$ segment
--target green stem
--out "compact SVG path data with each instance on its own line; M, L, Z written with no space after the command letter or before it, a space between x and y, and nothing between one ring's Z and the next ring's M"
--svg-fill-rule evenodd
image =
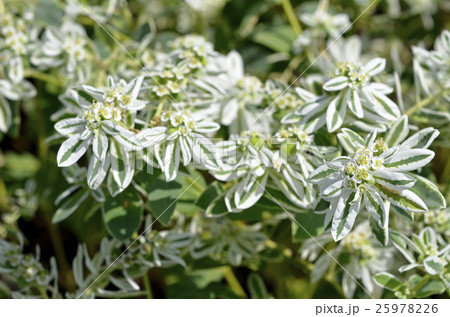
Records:
M419 102L415 105L409 109L404 113L408 116L409 116L419 111L423 108L427 106L433 102L441 98L447 93L449 92L449 89L443 89L441 92L435 95L430 96L427 98Z
M49 234L50 240L54 249L55 255L60 269L60 273L61 279L64 285L67 290L72 291L76 289L76 285L73 276L70 265L65 254L64 247L56 224L52 224L47 215L48 214L43 214L43 218L46 224Z
M224 266L224 276L230 286L231 290L237 295L242 297L247 298L247 296L244 290L240 284L238 280L234 274L232 269L230 266L226 266L225 268Z
M31 69L27 69L29 70L26 70L24 76L33 78L50 83L56 86L64 88L65 86L64 82L61 81L57 79L53 76Z
M291 77L296 69L301 63L303 59L301 56L296 56L289 62L288 66L282 74L280 78L282 81L287 82L288 82Z
M412 291L412 295L415 295L420 289L421 288L430 280L431 277L432 276L427 274L427 275L424 276L418 284L414 287Z
M152 299L153 298L152 293L151 287L148 275L148 272L146 272L143 277L143 280L146 291L147 297L148 299Z
M41 299L47 299L49 298L46 291L44 287L40 286L38 289L41 296Z
M300 24L296 16L293 8L289 0L282 0L282 3L283 9L291 26L297 35L299 35L302 33L302 29Z
M158 105L157 110L154 116L154 118L159 117L161 116L163 109L164 102L162 99Z

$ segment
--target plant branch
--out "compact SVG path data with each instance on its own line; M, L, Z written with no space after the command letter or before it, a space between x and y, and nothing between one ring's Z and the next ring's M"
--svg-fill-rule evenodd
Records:
M296 16L293 8L289 0L282 0L282 6L284 11L291 26L297 35L299 35L302 33L302 29L300 24Z
M441 92L435 95L429 96L428 98L424 99L409 109L404 113L408 116L409 116L419 111L423 108L427 106L437 100L441 98L447 93L449 92L449 89L443 89Z

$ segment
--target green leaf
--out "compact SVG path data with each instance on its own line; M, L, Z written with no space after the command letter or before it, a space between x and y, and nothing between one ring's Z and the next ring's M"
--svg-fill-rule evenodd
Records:
M206 210L205 215L208 217L217 217L222 216L228 213L228 210L226 206L224 198L225 198L226 193L224 193L212 200L212 201L208 206Z
M57 223L69 217L72 213L76 211L83 201L87 198L89 194L87 190L81 189L82 190L78 190L75 194L73 194L67 199L64 202L57 210L53 216L52 221L53 223Z
M295 221L292 222L292 236L293 242L297 243L315 236L322 234L324 230L323 225L324 220L324 216L319 214L315 214L313 210L310 210L306 213L295 213L294 215Z
M60 26L61 21L64 15L64 10L58 6L56 0L39 0L36 6L34 19L41 21L48 25Z
M138 229L142 222L143 204L141 198L134 189L130 188L118 195L106 201L103 207L103 218L108 232L115 238L122 241L127 239Z
M442 294L445 290L445 284L438 280L430 280L418 290L415 295L419 298L425 298L434 295L438 294Z
M369 220L370 226L372 233L377 240L381 245L386 246L387 246L389 234L388 226L385 226L385 228L381 228L378 224L378 222L371 216L369 216Z
M167 182L164 180L163 175L161 175L154 180L153 184L149 187L148 198L150 207L152 215L161 223L166 226L170 223L171 218L174 212L176 206L176 202L180 194L181 184L175 181Z
M259 275L255 273L251 273L248 278L247 281L248 288L252 299L267 299L268 297L267 290L265 286L264 282L260 276Z
M438 275L443 273L445 268L446 263L440 258L437 256L428 256L424 261L424 266L426 271L431 275Z
M408 189L421 198L429 209L438 209L446 207L446 202L444 196L440 192L438 188L434 183L423 177L416 175L412 173L406 173L410 176L417 180L414 185Z
M383 272L385 273L379 273L374 276L374 279L378 285L392 291L396 291L400 290L403 286L403 282L393 275L389 273Z
M197 206L203 209L204 210L206 210L213 200L217 198L221 193L221 189L219 183L215 181L207 187L205 191L196 199L195 204Z
M274 27L273 26L264 30L258 30L253 37L254 41L259 44L267 47L271 49L276 52L290 52L292 44L296 37L295 33L290 26L284 25L280 26Z

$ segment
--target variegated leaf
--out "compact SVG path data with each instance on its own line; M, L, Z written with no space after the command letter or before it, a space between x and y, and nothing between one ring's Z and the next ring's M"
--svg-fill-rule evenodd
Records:
M71 165L75 163L83 156L87 149L89 145L89 139L84 139L86 140L80 139L79 135L74 135L61 144L57 156L58 167L66 167Z
M268 175L267 173L259 177L255 177L251 174L247 174L249 175L241 182L237 188L235 193L234 200L236 207L240 209L245 209L250 207L254 205L261 197L264 193Z
M83 132L85 128L87 123L85 119L81 118L70 118L68 119L64 119L56 123L54 127L57 132L63 135L69 135L78 133Z
M406 140L400 145L400 150L405 151L403 150L416 149L427 149L431 144L437 137L439 135L439 131L435 129L430 127L431 128L422 129Z
M337 172L336 170L331 168L324 164L311 173L307 181L311 183L316 184L333 174L335 174Z
M342 128L340 133L337 134L338 139L340 143L348 153L354 153L355 149L359 146L363 146L364 144L364 139L355 132L352 130L346 128Z
M405 114L391 127L386 136L386 143L389 148L396 146L406 138L409 132L408 123L408 118Z
M7 132L10 125L11 124L12 116L10 107L7 101L4 97L0 95L0 131L5 133L6 132Z
M171 181L175 179L177 175L180 161L180 151L178 147L179 146L177 140L171 140L166 146L164 153L164 162L163 162L165 177L166 177L166 181Z
M344 122L346 111L347 106L346 105L346 98L345 91L343 91L331 101L327 109L326 116L326 121L328 132L333 132L341 127L342 123Z
M358 117L356 118L363 118L364 114L359 95L358 91L355 89L349 89L347 92L347 98L346 96L348 106L351 111Z
M94 190L98 188L102 183L105 177L110 166L110 158L108 155L103 161L99 160L95 155L91 157L88 169L87 176L87 182L89 187Z
M407 189L413 186L416 181L414 178L404 173L389 171L382 169L374 171L373 176L376 182L382 185L387 188L398 191L403 191L401 190Z
M375 187L378 191L382 198L388 200L392 204L402 209L407 211L418 212L423 212L428 211L428 209L424 202L415 194L409 190L404 190L400 192L390 189L379 184L375 184Z
M385 69L386 61L384 58L375 58L371 60L364 66L365 71L371 76L374 76L380 73L381 72Z
M412 171L424 166L430 162L434 157L434 152L427 149L417 149L403 150L399 149L384 165L386 170L403 172L404 171Z
M347 87L349 82L348 78L344 76L339 76L328 81L323 85L323 89L327 91L338 91L343 89Z
M93 151L94 155L101 161L105 160L106 155L108 148L108 138L105 133L101 130L100 129L95 131L93 139L93 145L92 143Z
M116 140L112 139L110 144L111 164L111 172L117 185L122 189L125 189L130 183L132 179L134 171L133 160L130 160L130 155Z
M361 200L353 201L355 193L347 194L344 193L332 203L331 202L330 209L335 211L332 222L332 227L331 232L334 240L338 241L344 238L351 230L353 226L360 209L361 204Z

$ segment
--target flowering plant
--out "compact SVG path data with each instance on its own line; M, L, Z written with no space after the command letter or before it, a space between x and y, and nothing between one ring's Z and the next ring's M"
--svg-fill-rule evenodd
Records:
M31 298L113 298L139 297L251 298L315 297L367 298L450 296L449 249L450 124L450 33L441 22L439 0L407 10L391 1L364 6L364 1L266 1L179 0L163 1L0 1L0 297Z

